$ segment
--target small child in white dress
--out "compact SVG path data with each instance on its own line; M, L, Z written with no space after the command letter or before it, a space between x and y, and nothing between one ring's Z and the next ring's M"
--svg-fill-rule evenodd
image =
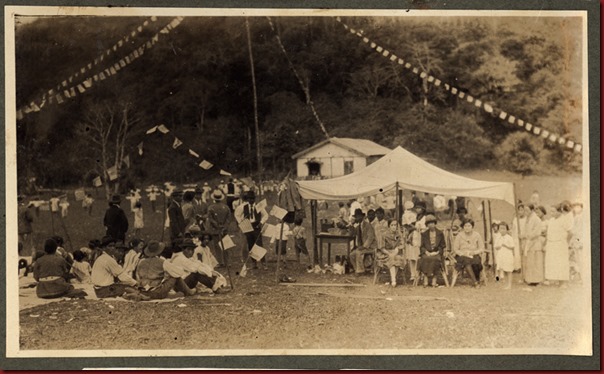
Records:
M134 230L135 228L134 236L136 237L140 237L140 230L145 227L144 226L144 222L143 211L142 205L140 201L136 201L133 211L134 215Z
M75 280L80 283L91 283L91 267L89 263L85 260L87 256L83 251L79 250L75 250L73 253L74 261L71 268L71 272L74 276Z
M499 232L500 236L494 236L494 247L496 254L496 260L497 272L500 279L504 279L504 273L507 280L503 289L511 289L512 283L512 275L514 268L514 241L509 232L509 226L504 222L499 223Z

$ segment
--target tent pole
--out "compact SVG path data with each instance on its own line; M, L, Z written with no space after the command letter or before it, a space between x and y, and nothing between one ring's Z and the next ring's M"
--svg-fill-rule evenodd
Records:
M489 220L489 224L491 239L491 250L492 256L493 270L496 276L496 259L494 255L495 255L493 231L492 220L491 200L488 200L488 206Z
M317 202L316 200L312 200L310 201L311 207L311 223L312 227L313 245L313 261L315 265L319 263L318 254L318 250L317 227L317 211L316 206Z
M517 206L518 204L517 193L516 184L517 183L513 182L514 205L514 216L516 220L516 234L518 238L519 245L520 247L520 235L519 224L518 210ZM519 249L520 263L522 263L522 250L521 246ZM524 269L520 268L521 272L521 274Z
M484 238L485 248L489 248L488 241L487 223L486 212L486 208L484 200L482 200L481 203L482 210L483 226ZM486 275L486 270L485 273Z
M396 185L396 194L395 199L396 205L395 209L396 219L399 224L399 226L401 226L400 217L400 204L398 196L399 194L399 183L397 180Z
M400 222L402 217L403 211L402 207L403 205L403 190L401 189L399 189L397 195L397 207L399 211L398 212L397 221L399 221Z

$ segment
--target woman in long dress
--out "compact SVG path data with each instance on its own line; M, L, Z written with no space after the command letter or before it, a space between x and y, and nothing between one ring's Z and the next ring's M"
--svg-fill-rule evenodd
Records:
M391 280L391 286L396 288L396 280L398 268L402 268L405 264L405 260L401 252L404 246L404 239L403 235L400 231L396 220L390 220L388 223L388 229L382 233L383 244L384 242L383 248L378 249L377 257L378 265L387 267L389 269Z
M569 250L568 241L568 233L572 227L568 227L568 221L565 216L561 214L561 206L550 208L552 218L549 220L546 237L546 243L544 248L545 252L545 279L555 284L566 286L565 283L569 280L570 276Z
M522 270L524 281L528 284L534 285L543 282L544 278L544 260L543 247L541 238L542 224L542 218L545 214L545 209L542 207L536 207L530 204L526 207L529 212L525 233L526 237L526 241L524 249L524 260L523 258L524 267Z

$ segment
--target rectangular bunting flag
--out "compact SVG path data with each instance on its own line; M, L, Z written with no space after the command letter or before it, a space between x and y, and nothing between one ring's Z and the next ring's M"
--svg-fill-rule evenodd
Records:
M198 154L194 151L190 149L189 150L189 154L197 158L199 158L199 154Z
M213 164L205 160L204 160L198 165L202 168L206 170L210 169L213 165Z
M149 134L155 133L154 132L157 130L158 126L155 126L146 131L147 136Z
M161 124L156 128L162 133L165 134L169 132L170 131L165 125Z
M109 178L110 181L112 181L118 178L118 171L116 166L113 166L108 169L107 170L107 174Z

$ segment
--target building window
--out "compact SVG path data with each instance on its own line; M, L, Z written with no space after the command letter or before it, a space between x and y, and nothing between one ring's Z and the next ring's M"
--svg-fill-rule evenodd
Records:
M318 162L313 162L309 161L308 163L307 161L308 171L308 175L312 177L321 175L321 164Z
M354 171L354 166L353 161L344 161L344 173L345 175L350 174Z

